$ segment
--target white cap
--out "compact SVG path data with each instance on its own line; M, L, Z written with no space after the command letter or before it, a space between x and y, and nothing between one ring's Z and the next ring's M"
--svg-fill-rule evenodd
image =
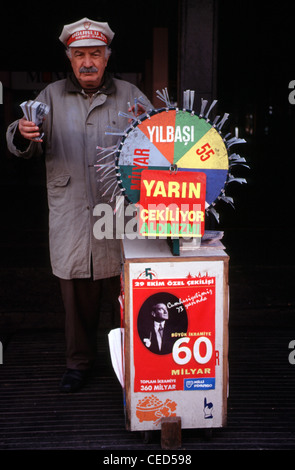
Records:
M65 25L59 38L62 43L67 47L76 47L99 46L105 46L110 44L114 36L114 33L106 22L98 22L91 20L87 18L84 18L72 24Z

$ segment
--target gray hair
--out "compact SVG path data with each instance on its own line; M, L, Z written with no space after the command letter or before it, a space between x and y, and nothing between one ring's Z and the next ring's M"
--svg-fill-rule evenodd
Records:
M102 46L105 47L105 56L107 59L111 55L111 51L112 52L110 47L108 46ZM71 58L72 54L71 47L67 47L66 50L66 54L69 59Z

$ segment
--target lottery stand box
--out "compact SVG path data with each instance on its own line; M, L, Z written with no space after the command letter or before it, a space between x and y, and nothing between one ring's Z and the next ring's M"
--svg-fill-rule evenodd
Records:
M228 267L229 259L222 244L214 248L201 247L196 250L182 251L179 256L173 256L166 239L131 239L122 240L123 264L122 277L124 344L124 398L126 429L133 431L147 431L160 430L162 418L181 417L181 428L216 428L225 426L227 418L228 366ZM159 348L154 327L154 318L151 314L154 304L166 304L169 319L165 321L161 350Z

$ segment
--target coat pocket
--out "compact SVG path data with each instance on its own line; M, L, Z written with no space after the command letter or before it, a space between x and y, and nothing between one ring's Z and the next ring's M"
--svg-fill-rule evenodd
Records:
M68 175L60 175L47 182L48 203L50 210L56 212L61 213L66 210L64 209L69 206L70 195L68 189L71 177Z
M48 180L47 186L48 190L54 189L55 188L64 187L68 185L71 177L69 176L71 175L60 175L56 177L49 181Z

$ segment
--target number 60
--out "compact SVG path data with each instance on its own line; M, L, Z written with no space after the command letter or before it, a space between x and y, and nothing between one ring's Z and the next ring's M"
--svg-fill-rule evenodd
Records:
M200 337L196 339L196 340L193 346L193 354L195 359L197 363L203 364L207 363L212 357L213 349L212 344L209 338L205 337ZM177 364L182 365L187 364L190 360L192 356L192 350L187 346L183 345L183 343L190 343L190 337L184 337L186 338L181 338L177 340L174 344L172 352L173 359ZM206 347L206 352L204 356L201 356L200 351L201 343L205 343Z

